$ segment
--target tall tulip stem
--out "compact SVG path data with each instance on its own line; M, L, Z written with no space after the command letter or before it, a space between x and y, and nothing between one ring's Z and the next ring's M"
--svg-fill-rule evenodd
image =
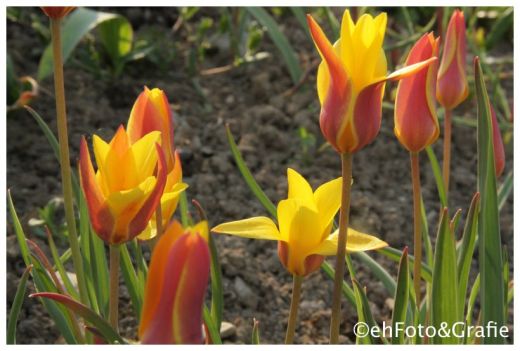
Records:
M77 278L81 302L88 305L88 296L84 276L83 263L79 247L74 210L71 177L71 173L68 138L63 69L63 64L61 42L61 19L50 19L51 26L54 74L54 80L59 146L60 163L61 169L62 187L64 199L64 207L73 264Z
M420 177L419 158L419 154L415 152L410 153L413 194L414 231L414 269L413 271L414 287L418 309L420 305L420 277L421 273L422 251L421 221L421 190Z
M294 344L294 338L297 319L298 310L299 306L301 292L301 288L303 277L297 275L293 275L293 285L291 303L286 333L285 344Z
M120 249L119 244L111 244L110 247L110 257L109 261L110 267L110 283L109 306L109 321L112 327L117 331L118 327L118 311L119 289L119 276L120 254Z
M330 332L330 344L337 344L339 339L339 335L341 311L342 286L344 277L345 265L346 244L347 240L347 231L349 219L350 205L350 198L352 174L352 153L344 153L341 155L342 165L342 189L340 215L338 241L335 270L334 288L333 293L332 310Z
M444 132L443 168L443 178L446 195L448 194L449 189L450 171L451 149L451 135L452 133L451 128L452 124L451 117L451 110L445 108Z

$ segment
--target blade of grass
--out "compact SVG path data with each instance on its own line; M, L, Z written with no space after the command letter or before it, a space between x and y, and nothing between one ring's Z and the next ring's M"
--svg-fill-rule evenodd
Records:
M9 315L8 322L6 338L6 344L16 344L16 327L18 319L19 314L21 310L24 298L26 294L26 286L31 270L33 266L29 265L25 270L19 282L17 289Z

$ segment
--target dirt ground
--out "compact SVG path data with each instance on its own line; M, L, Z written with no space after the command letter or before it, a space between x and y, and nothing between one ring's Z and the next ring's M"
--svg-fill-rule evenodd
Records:
M102 80L71 63L65 67L66 89L72 165L76 164L80 137L96 133L108 139L120 124L126 123L132 104L144 86L162 88L167 94L174 111L176 147L180 149L188 198L198 200L206 210L211 225L258 215L268 215L247 187L235 165L226 140L225 123L229 124L247 164L266 193L275 203L287 196L286 169L291 166L309 179L313 187L340 175L340 159L331 148L317 150L324 141L318 126L319 105L315 89L315 68L301 87L291 94L287 94L293 85L276 49L266 36L260 49L270 54L268 58L221 73L197 77L198 89L186 68L184 54L187 50L182 29L177 34L167 33L179 45L178 55L166 71L159 70L146 60L131 63L118 79ZM253 317L260 320L261 343L283 343L292 279L278 261L276 243L223 236L216 236L224 278L224 318L236 326L236 335L224 341L232 343L250 343ZM412 203L408 152L400 146L393 133L393 114L385 109L380 134L373 143L354 156L351 222L353 228L375 234L397 249L412 245ZM29 236L44 246L44 242L28 224L29 219L38 217L37 209L46 205L52 198L60 196L59 168L51 149L36 123L26 111L19 111L7 117L7 185L11 190L15 205ZM324 343L328 340L332 282L321 270L305 278L296 339L296 343ZM455 124L453 133L451 197L451 213L462 207L464 218L476 187L477 160L475 128ZM19 73L35 74L43 47L42 40L27 27L7 21L7 48ZM25 298L17 333L17 343L56 343L59 336L52 322L39 302ZM391 320L390 296L381 283L354 257L360 283L366 286L373 313L378 323ZM137 11L130 9L112 9L128 16L137 32L152 24L159 24L168 32L177 20L177 9L155 9ZM285 17L280 26L296 49L305 70L318 56L311 42L293 17ZM24 267L8 217L7 236L7 305L9 309ZM435 234L439 202L427 155L421 155L422 189L431 232ZM52 78L41 83L41 94L31 105L56 131ZM513 262L513 200L511 196L500 214L502 239ZM127 292L122 288L121 330L126 337L136 337L136 327ZM357 321L355 309L344 301L341 343L355 343L352 327ZM204 69L230 64L229 52L217 46L205 59ZM302 126L317 139L316 147L304 152L297 129ZM475 102L468 99L454 113L475 119ZM391 274L396 275L397 263L371 251L370 255L387 268ZM511 144L507 146L506 173L514 167ZM442 138L433 146L437 156L441 158ZM512 332L512 305L509 316L509 327ZM388 84L387 92L395 88L396 84Z

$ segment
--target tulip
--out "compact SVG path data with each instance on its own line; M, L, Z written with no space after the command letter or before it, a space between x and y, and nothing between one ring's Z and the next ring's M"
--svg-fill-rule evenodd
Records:
M374 18L366 13L355 24L348 10L343 15L340 38L333 46L326 37L322 30L310 15L306 15L313 40L323 60L318 69L317 80L318 96L321 104L320 125L323 135L332 146L340 153L354 153L373 141L380 129L382 109L382 100L386 81L390 80L395 81L414 74L422 68L430 64L434 59L427 60L401 69L387 76L387 66L385 54L382 48L387 19L386 13L381 14Z
M60 7L48 6L46 7L41 7L42 11L49 17L53 19L59 19L64 17L77 7L70 6L72 7Z
M202 311L206 287L208 283L210 270L210 255L207 243L208 233L207 221L201 222L193 228L183 228L179 222L173 220L157 243L153 252L148 272L145 291L144 302L138 334L142 344L199 344L203 343L202 324Z
M163 91L157 88L151 90L145 87L143 92L138 97L131 111L127 126L127 132L131 143L133 143L152 131L161 131L161 146L165 155L167 166L167 179L163 194L160 201L161 217L161 228L165 228L169 222L177 207L181 193L189 186L182 182L182 168L179 155L174 148L174 135L171 110L166 96ZM157 236L157 217L153 216L145 230L137 237L141 240L147 240Z
M466 65L466 30L465 26L464 15L462 11L456 10L453 14L449 22L446 32L442 58L439 69L437 81L437 98L440 104L446 109L451 110L465 100L468 95L468 86L465 69Z
M436 62L427 67L422 70L413 76L401 80L398 86L395 104L394 120L395 124L394 131L399 141L408 151L416 153L433 143L439 137L439 124L436 112L436 107L435 94L438 64ZM406 61L406 65L410 65L437 56L439 39L435 39L434 34L430 33L422 36L412 48Z
M325 256L335 255L337 249L338 231L330 234L333 220L340 206L341 188L342 178L338 178L321 185L314 193L308 182L298 173L294 170L289 168L287 173L288 179L288 198L279 202L277 209L278 226L270 219L266 217L257 217L220 224L211 230L216 233L223 233L248 238L278 241L278 253L281 262L290 273L299 276L308 275L319 268ZM349 229L347 251L356 252L377 249L387 246L387 244L373 236Z
M166 163L163 151L160 144L161 133L156 131L147 134L139 140L132 144L123 126L120 126L112 140L108 144L95 134L93 138L94 153L98 170L94 172L86 140L82 138L80 149L80 159L79 164L81 185L84 192L89 211L90 219L94 230L104 241L110 244L118 244L131 240L145 229L162 195L166 181Z
M502 137L498 123L495 111L491 104L489 104L491 115L492 123L493 145L495 165L495 169L496 177L500 177L504 170L505 166L505 154L503 142Z

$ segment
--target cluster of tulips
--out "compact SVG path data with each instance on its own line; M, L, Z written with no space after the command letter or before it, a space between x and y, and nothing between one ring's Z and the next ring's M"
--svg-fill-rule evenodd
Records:
M323 135L342 159L341 177L324 183L313 190L305 178L292 168L287 170L288 196L277 204L275 220L261 216L220 224L210 230L202 209L199 223L187 225L173 218L181 196L188 187L182 180L181 160L175 148L172 115L166 95L159 88L144 89L135 102L126 126L121 125L108 143L97 135L91 137L95 162L94 168L86 137L80 140L79 183L87 208L91 229L109 246L110 278L108 325L86 312L91 288L80 278L84 271L76 228L68 151L62 65L60 58L60 21L73 8L42 8L51 19L54 48L56 99L62 178L72 260L78 278L79 302L59 292L39 292L32 295L62 303L84 319L98 342L125 341L112 335L118 331L118 303L120 250L128 242L151 246L152 254L148 267L138 331L139 342L156 344L216 342L217 335L211 333L209 322L220 324L220 318L205 310L206 289L215 266L210 232L256 239L277 241L280 262L293 277L293 292L287 327L286 344L294 341L302 279L322 267L326 256L336 256L331 312L330 343L337 343L340 333L341 301L345 287L345 266L350 266L350 253L386 248L388 244L374 236L348 228L353 156L376 138L380 129L385 83L398 80L395 102L395 135L404 148L410 152L413 190L414 246L413 290L399 285L396 294L396 310L398 306L398 294L403 295L405 316L410 298L415 306L410 307L416 321L424 310L431 325L442 322L430 300L421 298L423 282L421 195L419 167L419 153L436 141L440 133L436 100L445 108L443 184L446 194L449 187L451 125L450 111L467 98L465 26L463 13L457 10L453 13L445 34L442 56L439 60L440 39L432 33L425 33L410 49L404 67L388 75L383 46L387 17L384 12L375 17L365 14L355 22L347 9L343 15L340 38L332 45L312 16L307 16L310 33L322 60L317 73L317 93L321 108L319 122ZM493 149L491 157L496 178L504 169L504 150L494 111L486 98L486 105L478 107L489 114L488 123ZM364 293L358 282L352 277L360 320L368 321ZM408 261L408 248L402 251L399 278ZM447 223L447 209L443 209L441 223ZM77 340L88 340L81 329ZM447 241L438 239L436 252L442 244ZM409 281L407 270L402 280ZM339 210L339 224L334 223ZM476 72L480 69L476 58Z

